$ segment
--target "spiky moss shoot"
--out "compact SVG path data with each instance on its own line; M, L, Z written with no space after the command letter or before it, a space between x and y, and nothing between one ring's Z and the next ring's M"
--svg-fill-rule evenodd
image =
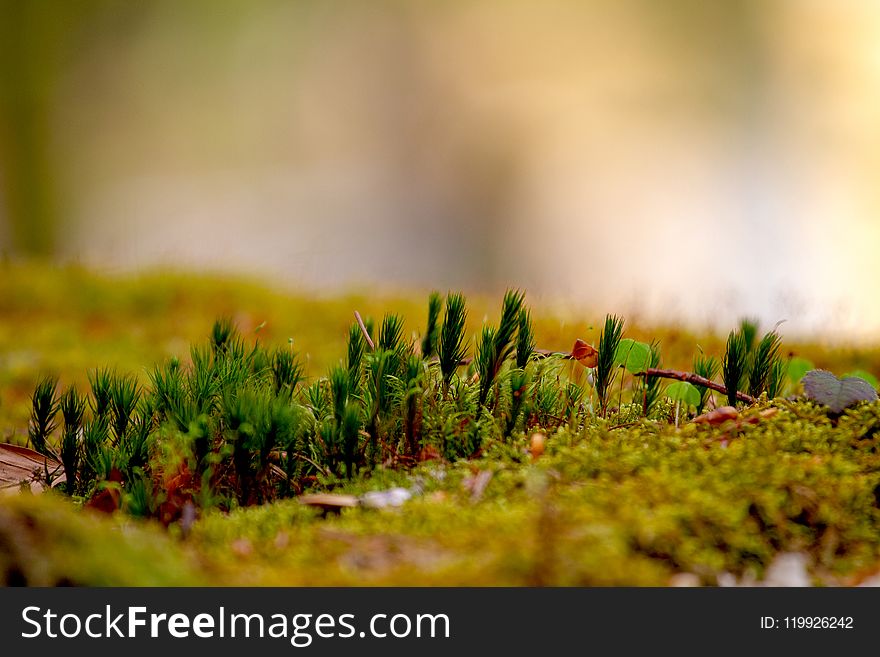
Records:
M413 353L406 361L403 378L398 381L399 388L396 393L401 415L403 419L404 449L407 456L415 458L420 450L422 432L424 379L426 372L422 359Z
M645 376L641 385L641 389L636 391L636 397L641 393L643 414L646 418L651 416L660 398L662 384L660 378L653 376ZM660 346L657 341L652 341L649 352L648 363L648 368L661 368L661 355Z
M480 379L479 396L479 407L486 407L489 398L489 394L495 385L498 375L505 360L510 356L514 349L514 336L522 321L520 316L524 295L519 291L508 291L503 300L501 317L498 328L484 327L478 350L476 362Z
M457 293L449 293L446 300L444 320L440 332L440 341L438 347L438 356L443 382L444 396L448 391L453 377L460 363L466 357L467 349L465 342L465 327L467 316L465 297Z
M422 339L421 348L421 354L423 358L428 359L435 355L437 349L440 330L438 322L443 303L440 294L436 291L429 294L428 307L428 314L425 332Z
M608 315L605 319L604 326L599 341L598 356L595 379L595 388L599 403L600 414L604 419L607 415L610 388L616 373L615 359L622 336L624 323L622 319L614 315Z
M64 422L59 455L64 468L65 476L65 491L71 496L77 489L78 468L81 455L80 432L87 399L79 394L74 386L70 386L62 395L59 401L59 407Z
M117 375L112 378L109 391L110 399L110 409L111 427L114 437L114 443L118 444L124 437L134 416L136 406L140 398L140 389L136 378L131 375Z
M750 371L748 376L749 386L749 394L756 398L762 394L769 391L772 380L774 394L769 397L774 398L778 392L782 361L779 353L781 346L781 337L775 332L768 332L760 341L754 351Z
M350 384L350 388L354 390L358 389L362 375L364 355L367 345L359 326L357 323L350 325L348 334L347 347L347 357L346 361L349 374Z
M748 339L744 333L732 331L728 337L726 348L722 363L722 372L724 384L727 390L727 397L728 405L736 407L737 403L737 392L741 390L742 384L748 374L749 362Z
M35 450L44 454L49 454L49 438L55 429L55 419L58 409L58 402L56 398L57 379L53 377L43 377L35 388L32 397L32 408L28 431L29 441Z
M114 377L113 371L108 368L100 368L89 371L88 376L92 394L90 401L91 407L95 418L104 418L108 416L111 406L111 387Z
M695 374L709 380L714 380L718 373L719 365L717 359L711 356L707 356L701 352L694 356L693 369ZM711 393L711 391L708 387L696 385L700 395L700 402L696 409L697 415L702 414Z
M272 354L271 366L276 395L286 392L287 396L292 396L294 390L303 378L303 369L291 347L289 348L279 348Z
M519 312L516 346L516 367L520 369L525 369L534 352L535 346L535 338L532 323L530 310L523 308Z
M388 314L383 319L380 330L377 348L387 351L394 351L398 349L401 343L403 332L403 322L402 318L394 314Z

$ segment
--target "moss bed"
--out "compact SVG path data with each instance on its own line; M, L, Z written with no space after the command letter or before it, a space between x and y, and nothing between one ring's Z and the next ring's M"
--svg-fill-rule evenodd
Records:
M692 573L694 582L712 585L721 581L758 582L776 555L793 552L804 554L814 584L855 585L873 576L880 557L880 436L880 404L848 411L835 425L811 404L792 404L770 419L732 430L690 424L678 429L645 424L618 429L599 427L577 436L564 431L548 438L545 453L533 462L525 440L490 451L480 459L453 463L428 462L411 471L379 471L340 490L353 493L409 486L416 493L399 508L355 508L327 514L292 499L198 518L185 538L177 527L162 531L157 523L81 510L58 494L6 496L0 503L0 566L8 584L162 585L213 584L248 585L667 585L677 573ZM492 473L482 491L474 489L481 472Z
M410 468L379 466L350 480L317 478L309 492L360 495L371 491L406 490L400 506L344 508L338 513L305 504L297 497L259 505L201 511L192 522L163 528L157 521L96 512L58 492L0 496L0 579L9 585L595 585L744 584L761 582L780 555L799 554L810 582L817 585L852 585L874 581L880 568L880 403L862 404L834 417L810 402L778 398L742 410L740 420L719 425L612 419L547 432L543 449L534 448L531 430L485 444L478 456L451 461L433 457ZM5 264L0 272L0 426L7 441L24 442L30 391L41 372L56 371L64 383L83 383L85 368L101 363L135 372L145 380L143 365L182 353L216 315L229 314L251 329L265 320L268 340L294 334L313 374L324 370L343 349L353 307L375 315L388 306L421 318L422 303L360 296L320 301L228 279L160 275L123 279L102 277L82 271ZM830 369L879 371L877 350L802 343L791 349ZM709 350L720 346L719 338L654 327L644 333L661 339L667 365L686 368L697 344ZM534 322L538 345L568 349L575 336L594 342L598 332L588 323L549 318ZM487 303L477 298L472 318L478 322Z

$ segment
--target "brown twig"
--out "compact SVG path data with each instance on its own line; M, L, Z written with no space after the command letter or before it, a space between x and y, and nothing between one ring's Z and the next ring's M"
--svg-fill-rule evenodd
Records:
M573 360L572 354L568 353L537 348L533 350L535 354L542 358L546 358L556 356L565 359ZM473 361L473 357L468 356L458 362L458 366L469 366ZM428 362L429 365L434 365L439 364L439 360L436 356L431 358Z
M367 343L372 351L376 350L375 349L375 345L367 330L362 318L359 312L355 309L354 315L359 326L364 336Z
M633 426L635 426L641 423L641 421L633 421L615 425L609 428L608 430L611 431L623 428L627 428Z
M571 353L536 348L532 351L537 355L544 358L554 356L558 356L567 359L574 359Z
M721 384L715 382L696 374L682 371L668 369L648 368L646 371L635 373L634 376L651 376L663 378L673 379L705 387L718 392L724 395L728 394L727 388ZM757 399L743 392L737 391L736 396L738 400L750 404L754 404Z
M330 473L327 470L310 458L300 453L294 453L293 457L306 462L313 466L320 473L325 476L329 476ZM288 451L274 451L273 454L276 458L288 458Z
M565 359L573 360L573 356L569 353L536 348L532 351L541 358L546 358L555 356ZM469 366L473 361L473 357L466 357L458 362L458 366ZM439 362L439 358L431 361L432 362Z

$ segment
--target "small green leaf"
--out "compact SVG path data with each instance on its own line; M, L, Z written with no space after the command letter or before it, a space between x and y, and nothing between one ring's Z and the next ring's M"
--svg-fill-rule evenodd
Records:
M807 372L815 369L814 363L802 357L792 357L788 364L787 376L793 384L798 384Z
M878 379L873 375L869 372L862 370L856 370L846 374L845 377L849 377L858 378L863 380L870 384L874 389L878 388Z
M614 362L615 366L624 366L630 373L643 372L649 367L651 352L650 346L645 343L636 341L628 338L623 338L620 342L616 351Z
M673 400L680 401L687 406L699 406L701 399L701 395L698 389L690 383L682 381L678 381L673 383L666 387L664 394L669 398Z

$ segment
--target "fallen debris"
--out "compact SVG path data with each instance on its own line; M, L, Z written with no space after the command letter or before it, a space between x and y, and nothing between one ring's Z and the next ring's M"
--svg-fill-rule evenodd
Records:
M396 508L401 506L415 495L421 493L421 488L417 486L410 489L399 487L378 491L370 491L359 496L344 494L337 494L323 493L302 495L297 498L301 504L319 508L326 514L327 512L341 513L342 509L359 507L377 509L386 508Z
M487 486L493 475L492 470L482 470L476 474L466 477L463 482L464 489L470 493L471 501L476 502L481 499Z
M714 410L696 417L693 421L695 423L704 423L716 426L728 421L739 419L739 413L736 408L729 406L723 406Z
M655 377L672 379L687 382L693 385L705 387L724 395L728 394L727 388L723 385L706 378L693 373L669 369L653 368L647 368L645 371L635 372L633 376L642 377ZM736 394L738 400L748 404L754 404L757 400L753 397L739 390Z
M10 444L0 444L0 492L18 492L25 485L31 492L38 493L66 481L61 463L54 458L46 456L28 448ZM47 474L51 481L47 484Z
M544 452L546 440L546 437L543 433L537 432L531 435L529 451L531 455L532 461L536 461Z
M387 490L366 492L359 499L360 505L369 508L400 507L414 495L408 488L396 487Z
M297 498L301 504L316 507L321 509L325 512L332 512L339 513L346 508L353 508L359 506L359 501L357 497L352 495L328 494L307 494Z

